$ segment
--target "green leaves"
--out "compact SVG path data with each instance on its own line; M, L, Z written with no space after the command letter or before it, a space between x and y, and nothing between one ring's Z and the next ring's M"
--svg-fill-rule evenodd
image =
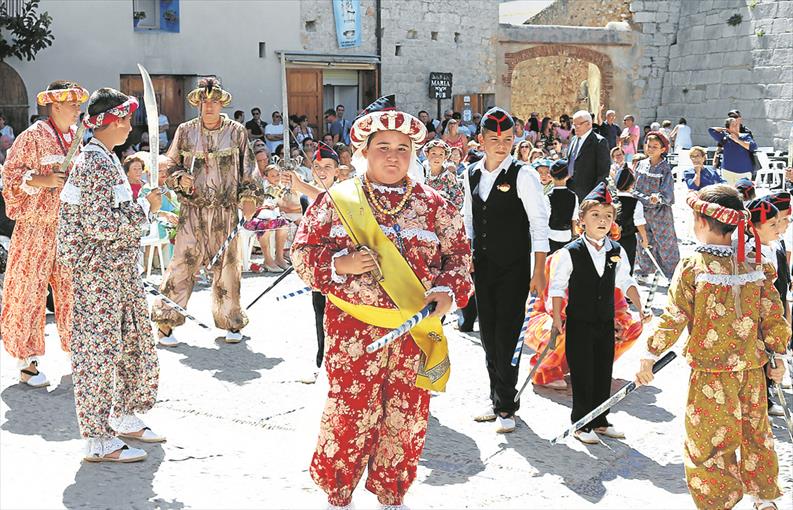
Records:
M21 12L9 12L9 2L0 3L0 62L11 56L30 61L34 60L37 53L41 50L52 45L54 38L50 29L52 18L46 11L42 13L37 12L40 0L27 0Z

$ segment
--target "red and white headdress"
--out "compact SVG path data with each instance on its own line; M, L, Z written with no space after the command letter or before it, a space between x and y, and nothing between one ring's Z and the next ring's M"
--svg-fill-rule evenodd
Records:
M417 118L404 112L397 111L394 103L395 95L382 97L363 110L361 115L356 119L351 128L350 135L351 144L355 152L364 147L368 138L373 134L379 131L392 130L401 132L409 136L413 142L414 146L420 145L426 137L426 126Z
M431 140L425 144L422 150L426 156L431 148L440 148L444 150L446 160L450 159L452 150L452 147L447 143L444 140L436 138L436 139Z
M726 207L716 203L700 200L696 192L690 192L685 202L696 212L712 218L722 223L738 226L738 243L737 258L739 263L745 261L745 233L747 228L754 230L754 226L751 222L751 213L747 210L738 210ZM759 265L762 259L761 251L758 247L756 251L755 263ZM757 238L756 231L755 232L755 238Z
M37 94L37 104L43 106L57 102L77 102L82 104L89 100L89 92L81 87L78 86L64 89L46 90L42 91Z
M98 114L83 119L83 122L86 127L92 129L108 124L116 120L127 116L136 111L139 105L138 100L133 96L129 96L129 98L123 103Z

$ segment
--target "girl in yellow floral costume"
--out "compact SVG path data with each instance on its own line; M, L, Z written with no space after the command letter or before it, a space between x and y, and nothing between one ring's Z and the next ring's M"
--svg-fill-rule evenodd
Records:
M761 265L760 253L756 254L754 266L745 261L743 240L750 218L734 188L720 184L706 187L690 195L687 202L694 210L694 231L700 243L694 254L682 260L677 267L669 289L669 302L656 331L648 338L648 352L641 361L637 382L647 385L653 378L651 368L654 360L676 342L685 327L690 333L683 352L692 369L686 410L685 471L690 492L698 509L733 508L746 493L753 496L756 509L768 510L777 508L773 500L782 495L777 481L778 464L768 418L763 367L767 362L766 349L782 354L792 333L783 316L779 295L773 285L774 269L770 264ZM767 369L769 377L775 381L781 381L784 370L780 362L777 369ZM739 230L739 244L736 251L732 246L731 236L737 226ZM740 450L740 462L735 454Z

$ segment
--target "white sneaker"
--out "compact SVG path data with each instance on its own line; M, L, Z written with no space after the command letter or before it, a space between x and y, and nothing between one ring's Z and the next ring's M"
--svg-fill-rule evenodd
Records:
M240 343L243 337L240 331L234 331L228 330L225 337L225 342L228 343Z
M158 345L165 347L174 347L179 345L179 341L175 337L173 328L171 328L168 336L163 336L161 331L158 331L159 338L158 341Z
M491 422L496 420L496 414L493 410L491 406L487 408L480 413L474 416L474 421L479 422Z
M554 380L549 382L545 384L539 385L540 386L549 388L557 390L566 390L568 387L568 385L564 379Z
M784 410L781 405L777 404L772 404L768 409L768 415L771 416L784 416Z
M504 417L498 414L497 419L497 424L496 433L510 433L514 431L516 426L514 416L510 416Z
M599 438L598 438L596 433L592 430L587 432L582 430L578 430L574 432L574 437L583 443L588 444L599 444L600 442Z
M313 370L308 372L307 372L298 379L298 381L304 384L312 384L316 383L319 374L319 370Z
M596 433L610 438L621 439L625 439L625 434L617 429L612 425L607 426L609 427L601 428L597 428L593 429Z

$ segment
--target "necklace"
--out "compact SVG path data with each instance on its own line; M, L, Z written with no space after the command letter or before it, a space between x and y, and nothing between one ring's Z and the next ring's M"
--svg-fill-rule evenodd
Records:
M393 208L385 208L380 202L374 191L371 181L367 178L363 179L367 191L372 200L372 204L376 210L383 214L391 216L397 214L403 210L412 194L414 184L407 176L404 181L406 190L404 195L400 202Z
M56 134L56 138L65 156L68 152L65 137L54 123L51 118L47 120L48 122Z

